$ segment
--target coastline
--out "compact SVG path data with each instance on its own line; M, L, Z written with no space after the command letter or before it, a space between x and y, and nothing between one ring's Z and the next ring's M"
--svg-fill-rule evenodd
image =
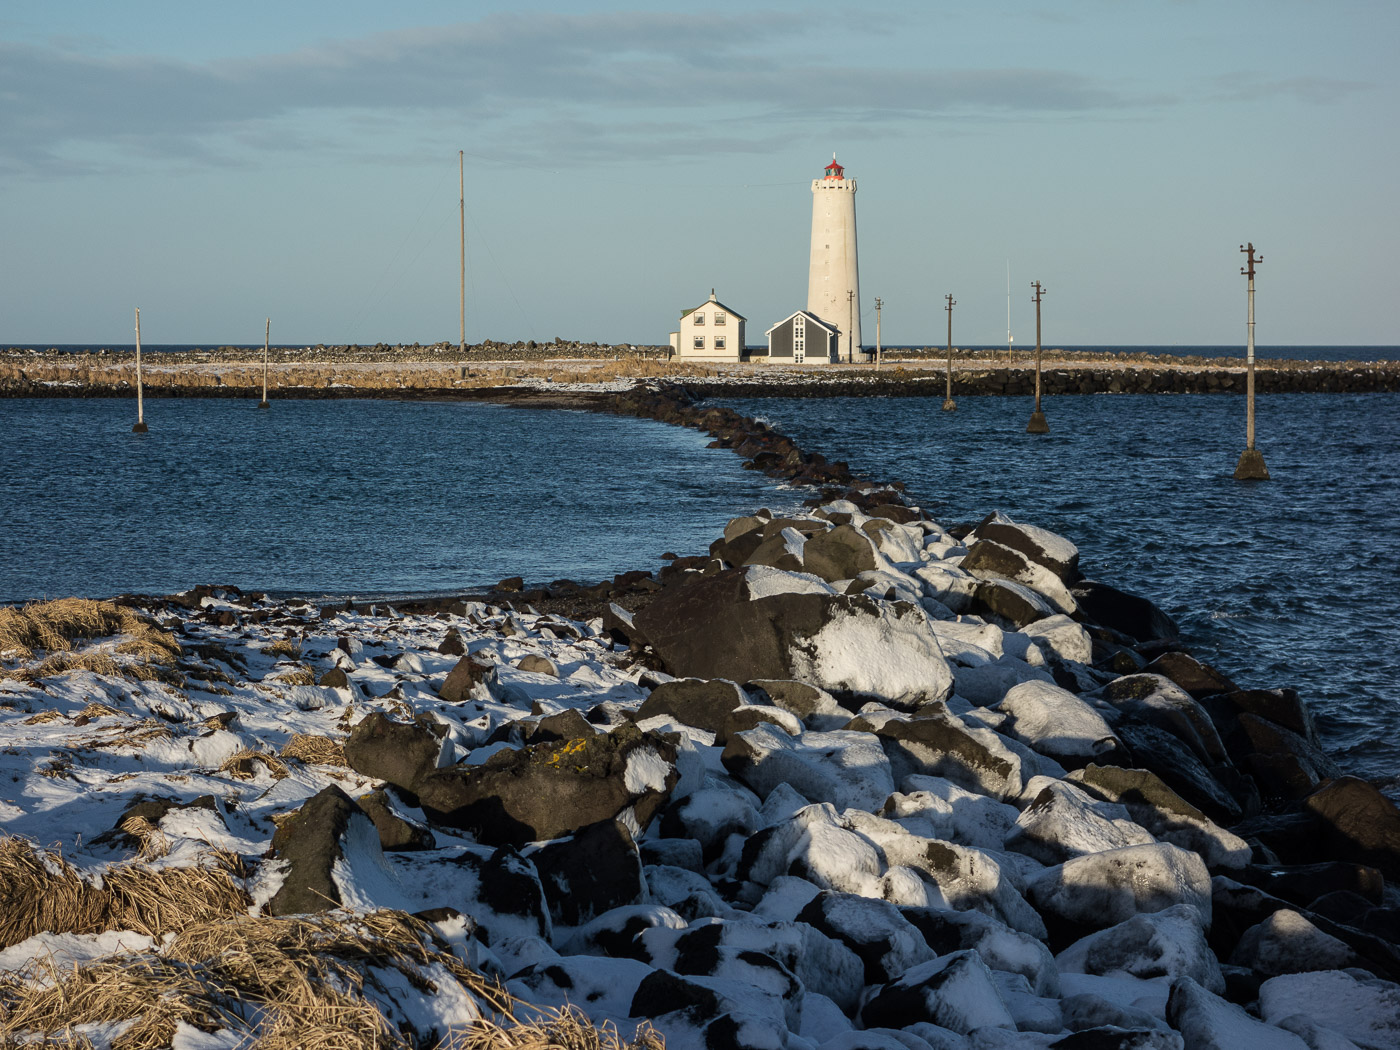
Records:
M370 347L354 355L279 354L268 365L269 398L350 398L363 397L526 400L566 389L571 396L614 393L637 383L678 382L708 396L944 396L947 386L946 357L892 357L879 368L869 364L839 365L700 364L666 361L653 349L638 350L617 347L615 356L497 359L469 356L456 360L393 355ZM1044 355L1041 380L1046 396L1098 393L1243 393L1246 385L1243 360L1134 354L1077 356L1050 351ZM0 397L135 397L134 356L128 353L19 353L0 354ZM143 364L143 392L146 397L262 398L262 362L243 351L172 361L169 355L148 355ZM1255 366L1258 393L1400 391L1400 361L1316 362L1260 358ZM1034 392L1035 364L1023 353L1010 366L1003 357L979 352L954 356L953 396L1026 396Z
M14 730L50 742L52 789L108 799L84 820L124 830L96 849L103 827L84 826L70 861L95 874L152 863L179 870L214 842L233 842L257 870L239 876L260 916L310 910L306 897L274 906L313 837L332 862L317 885L351 914L417 903L450 957L500 975L515 996L542 1007L586 1000L593 1024L651 1021L679 1047L720 1039L729 1017L783 1046L816 1048L845 1026L901 1030L931 1046L972 1046L978 1027L1004 1030L1001 1045L1050 1046L1040 1035L1134 1033L1132 1046L1179 1046L1178 1033L1243 1033L1291 1047L1300 1013L1315 1026L1346 1025L1324 1000L1345 990L1354 1018L1390 1039L1384 995L1397 985L1395 807L1326 765L1304 703L1272 683L1233 684L1183 651L1160 609L1077 576L1070 540L994 519L950 532L905 502L901 485L865 479L732 410L698 404L691 384L684 390L496 392L518 405L606 410L700 429L760 470L810 489L809 514L778 522L761 514L731 522L708 553L562 595L504 580L493 592L393 606L324 608L205 587L168 599L127 598L174 635L182 656L143 677L77 669L6 694ZM588 783L633 781L620 811L519 843L511 822L457 814L406 760L430 745L438 768L522 773L583 749ZM156 706L174 739L204 739L163 786L166 801L133 824L130 803L151 786L138 738ZM449 861L457 880L476 870L475 894L444 909L435 865ZM260 710L269 704L331 749L302 750ZM1346 813L1360 804L1378 840L1364 845ZM583 781L568 782L554 809L582 805ZM785 950L778 928L807 930L804 951ZM738 947L772 960L777 970L742 968ZM513 882L487 889L508 848ZM95 744L90 727L111 719L115 744ZM401 852L423 830L438 837L433 849ZM532 886L537 903L515 913L509 900ZM380 1006L388 1017L419 1016L402 1003ZM872 954L863 938L878 927L888 939ZM214 818L196 805L212 789ZM84 699L96 685L108 710ZM707 954L685 948L703 933Z

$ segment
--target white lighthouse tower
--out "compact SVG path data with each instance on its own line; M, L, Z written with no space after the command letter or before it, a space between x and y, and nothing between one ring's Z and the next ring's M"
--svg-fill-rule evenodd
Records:
M840 329L838 359L850 362L861 352L860 303L855 208L856 180L844 176L844 168L838 164L833 153L833 159L825 169L825 177L812 181L813 205L807 311Z

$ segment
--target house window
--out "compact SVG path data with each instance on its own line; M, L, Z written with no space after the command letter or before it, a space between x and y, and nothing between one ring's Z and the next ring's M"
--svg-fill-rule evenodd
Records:
M799 316L794 319L793 332L793 355L795 363L803 363L805 359L805 318Z
M714 325L722 325L726 324L726 319L727 315L721 312L716 312L714 319Z
M721 336L719 337L715 337L714 343L715 349L722 350L726 348L726 337Z
M705 322L705 315L700 312L693 313L694 323L697 325L703 325Z
M693 339L693 349L704 349L705 345L705 340L704 336L695 336Z

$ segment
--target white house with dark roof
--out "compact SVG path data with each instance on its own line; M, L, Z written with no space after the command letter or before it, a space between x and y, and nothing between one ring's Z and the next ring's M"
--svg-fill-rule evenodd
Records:
M675 357L680 360L723 362L739 362L744 355L746 318L719 302L712 288L709 299L699 306L684 311L680 316L679 331L670 333L670 342Z
M806 310L798 310L766 331L767 353L765 358L755 353L754 358L776 364L831 363L838 360L839 329Z

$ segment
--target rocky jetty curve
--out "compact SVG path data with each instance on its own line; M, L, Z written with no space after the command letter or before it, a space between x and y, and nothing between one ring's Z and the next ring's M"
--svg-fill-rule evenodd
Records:
M586 620L539 609L516 580L494 595L424 608L317 606L217 588L120 602L143 619L76 638L64 659L7 644L0 692L6 857L29 856L25 883L0 862L0 1035L45 1032L25 996L32 986L181 963L179 995L199 1006L193 944L215 918L185 916L148 889L140 929L128 910L38 908L33 883L60 875L114 896L126 872L228 871L227 926L343 923L398 946L362 959L359 991L402 1041L368 1045L435 1046L508 1007L471 973L499 979L517 1020L565 1006L628 1037L645 1021L673 1048L844 1050L1051 1048L1392 1048L1400 1043L1400 812L1369 783L1339 774L1320 746L1305 703L1291 690L1238 683L1187 653L1171 618L1150 602L1085 576L1071 540L1000 515L944 528L901 494L797 448L770 428L665 389L619 396L613 409L708 429L756 467L816 486L805 514L758 513L729 522L706 556L671 560L631 609L616 601ZM260 1032L267 1016L191 1007L156 1045L229 1046ZM151 1003L131 997L90 1024L148 1019ZM248 977L218 969L229 953L202 958L226 992ZM46 951L67 968L45 976L22 969Z

